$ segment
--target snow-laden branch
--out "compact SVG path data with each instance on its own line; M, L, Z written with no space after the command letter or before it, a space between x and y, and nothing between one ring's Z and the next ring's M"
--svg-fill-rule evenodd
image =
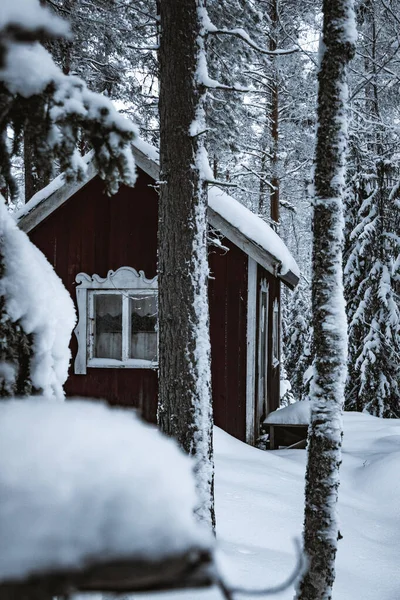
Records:
M198 64L196 74L196 80L197 84L206 88L211 89L249 93L255 91L250 88L242 86L239 84L227 85L223 84L216 80L211 78L208 73L207 63L205 53L199 53L198 60Z
M260 181L266 185L273 191L277 190L276 189L276 187L268 180L263 177L258 173L245 165L243 165L243 169L244 168L251 174L257 177Z
M60 18L44 7L40 6L39 0L14 0L10 2L5 1L1 2L0 21L0 30L1 36L9 41L14 40L20 42L31 42L38 39L47 38L70 37L70 28L67 22ZM0 46L2 49L3 41L0 37Z
M0 12L0 75L1 97L0 134L10 127L14 130L14 148L10 150L4 141L0 141L0 151L3 157L1 172L9 187L12 195L16 195L16 186L11 171L11 155L17 152L26 111L29 104L30 116L35 122L40 139L36 140L36 157L39 163L51 163L58 158L60 166L68 178L82 179L87 167L76 147L79 134L83 132L93 147L101 178L106 179L109 193L116 193L120 182L133 186L136 178L134 160L129 144L137 134L136 126L119 114L108 98L90 91L83 80L78 77L65 75L54 62L50 54L38 41L55 37L68 37L69 26L41 6L37 0L16 0L12 3L6 3Z
M258 52L270 56L275 56L290 55L299 52L299 47L294 47L287 49L268 50L261 47L252 40L245 30L241 28L229 29L221 29L215 28L214 30L207 32L210 34L220 35L218 34L233 36L239 38L252 48Z
M257 192L249 189L239 185L240 184L225 182L223 181L210 178L205 180L205 183L210 186L222 187L223 188L225 187L234 188L244 192L250 195L255 195L259 193Z
M217 28L211 21L205 8L199 10L199 14L202 20L204 35L229 35L238 38L255 50L260 53L271 56L287 55L299 52L299 48L295 47L287 49L268 50L259 46L249 35L243 28L235 28L231 29L221 28Z

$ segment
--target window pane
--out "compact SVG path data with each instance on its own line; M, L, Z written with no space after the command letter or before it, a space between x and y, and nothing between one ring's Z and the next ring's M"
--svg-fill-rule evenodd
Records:
M157 298L155 294L151 294L140 296L134 296L130 298L131 320L131 340L130 357L132 358L149 360L153 361L157 361Z
M109 358L122 360L122 296L115 294L94 294L95 329L94 352L94 358Z

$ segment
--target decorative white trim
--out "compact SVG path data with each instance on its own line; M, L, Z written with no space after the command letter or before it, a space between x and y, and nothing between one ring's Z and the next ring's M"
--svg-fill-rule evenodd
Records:
M95 274L91 276L85 273L79 273L76 277L77 288L76 288L78 311L78 323L74 331L78 344L78 349L74 365L74 374L86 374L87 367L100 368L148 368L155 369L159 365L154 361L129 358L129 352L127 341L123 334L122 360L99 358L94 358L94 297L97 292L122 295L122 308L123 330L129 331L129 295L123 294L124 290L133 291L139 295L144 295L148 293L154 294L157 290L158 286L157 276L152 279L147 279L143 271L138 272L132 267L122 267L115 271L110 270L105 278Z
M116 271L110 270L105 278L103 278L96 274L90 276L85 273L79 273L76 277L77 289L107 289L111 290L132 289L153 289L157 290L158 286L157 276L152 279L147 279L143 271L137 272L134 268L125 266L120 268Z
M256 373L256 327L257 305L257 263L250 255L248 258L248 282L247 305L247 345L246 384L246 442L251 445L255 445L255 405L256 381L255 377Z
M257 388L258 390L257 407L263 406L266 414L268 411L268 399L267 395L269 370L268 368L269 358L268 352L269 322L269 284L265 278L260 281L259 296L259 318L258 325L260 333L258 337L258 383ZM265 355L265 360L264 365L262 365L261 324L265 317L264 329ZM262 313L262 296L264 292L266 295L265 309L265 314ZM264 384L262 385L261 373L264 367Z

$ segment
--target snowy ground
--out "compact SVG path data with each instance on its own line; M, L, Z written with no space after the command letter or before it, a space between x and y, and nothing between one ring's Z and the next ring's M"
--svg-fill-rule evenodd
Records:
M284 579L294 564L293 538L301 536L303 513L303 492L306 450L285 450L265 452L249 447L217 429L215 437L216 457L216 493L218 538L225 555L224 561L235 583L252 586L272 585ZM334 600L397 600L400 596L400 421L380 419L357 413L346 413L344 420L345 432L339 508L342 535L337 560L337 577L334 590ZM222 600L217 591L171 593L158 595L135 595L130 598L148 598L164 600ZM275 597L286 600L293 599L293 588Z

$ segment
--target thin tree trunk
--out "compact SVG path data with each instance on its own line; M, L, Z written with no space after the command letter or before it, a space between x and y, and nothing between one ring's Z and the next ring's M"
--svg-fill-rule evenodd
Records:
M211 380L208 303L208 264L206 238L207 218L207 186L203 178L201 165L206 157L204 146L204 108L205 89L198 81L197 73L199 57L204 49L199 12L203 7L203 0L162 0L160 4L161 32L159 57L160 67L160 140L161 189L159 207L159 398L158 418L160 427L165 433L176 438L183 449L194 457L199 497L198 516L214 527L213 484Z
M346 375L347 331L342 279L343 193L345 169L345 154L347 142L347 91L346 76L347 64L354 54L355 32L355 23L352 0L323 0L324 23L319 76L318 109L318 125L316 147L314 184L315 188L313 226L313 267L312 298L315 358L314 374L311 390L312 407L309 437L305 497L304 547L309 560L309 568L299 585L297 598L303 600L329 600L332 596L332 587L335 577L335 560L339 535L336 509L339 481L339 468L341 460L342 420L341 415Z
M272 76L270 98L270 104L271 152L271 183L273 187L270 193L270 216L275 228L278 229L280 217L280 199L279 188L280 184L278 171L279 165L279 85L278 77L279 76L277 64L278 56L271 59L272 65ZM270 7L270 12L271 32L269 44L269 49L274 52L277 48L277 41L279 24L278 5L278 0L271 0Z

